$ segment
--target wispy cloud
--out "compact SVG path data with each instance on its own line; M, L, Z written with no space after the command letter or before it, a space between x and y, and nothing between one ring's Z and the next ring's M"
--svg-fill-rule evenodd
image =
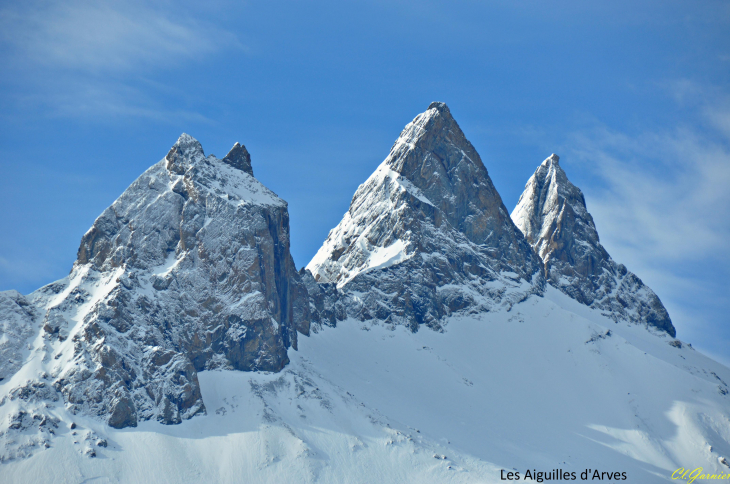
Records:
M246 50L235 35L202 20L183 6L172 8L164 2L155 5L137 1L103 2L73 1L67 2L25 2L9 3L0 8L0 57L6 67L4 83L17 90L16 99L44 109L48 115L90 116L99 115L157 117L162 113L195 117L200 115L178 110L164 110L152 100L154 96L145 95L144 79L172 69L186 67L211 55L229 49Z
M730 338L730 328L718 334L717 318L726 319L730 306L727 290L727 278L730 274L730 258L726 255L730 242L730 106L722 96L709 95L711 90L683 81L672 84L672 94L678 103L687 103L698 115L702 126L682 127L663 132L624 133L601 126L572 135L572 158L582 164L583 172L592 174L593 182L584 187L589 210L593 215L603 243L614 258L636 273L662 297L683 338L689 338L705 345L709 353L726 353Z
M37 64L99 73L109 71L129 71L141 68L168 66L228 47L242 47L234 35L201 22L185 14L185 9L153 9L145 2L104 2L73 1L56 3L40 2L20 2L0 8L0 29L4 43L27 62Z
M607 235L613 244L642 250L645 256L670 260L705 257L706 253L726 247L730 236L730 162L730 150L726 144L708 139L685 129L663 134L648 133L634 137L600 128L587 135L576 136L577 154L579 158L591 163L606 185L591 195L591 210L602 223L601 232Z
M45 106L45 114L49 117L72 117L93 118L103 115L105 119L140 117L158 121L167 121L175 122L179 120L206 123L213 123L209 118L195 111L168 107L155 95L159 90L150 87L149 82L141 89L137 83L105 79L100 81L71 78L56 83L50 103L44 94L35 92L23 98L22 102L28 105Z

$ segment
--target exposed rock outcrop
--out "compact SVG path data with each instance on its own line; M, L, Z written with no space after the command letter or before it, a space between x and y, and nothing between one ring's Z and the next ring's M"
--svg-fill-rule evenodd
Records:
M12 376L23 364L28 348L28 339L36 333L36 321L40 313L32 303L19 293L13 290L0 292L0 382Z

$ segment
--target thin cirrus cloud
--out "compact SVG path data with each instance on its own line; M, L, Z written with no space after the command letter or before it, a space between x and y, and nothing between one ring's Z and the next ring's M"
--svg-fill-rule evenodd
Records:
M618 248L639 249L643 258L656 259L665 262L706 258L726 246L730 233L730 160L729 138L713 139L687 129L679 129L670 133L647 133L634 137L602 127L589 134L574 136L575 156L592 164L603 186L593 190L590 209L600 222L601 233L606 234L610 244Z
M41 7L30 3L20 3L4 7L0 12L0 25L4 33L3 41L10 46L28 62L54 67L60 67L90 72L129 71L140 67L165 66L230 47L244 48L232 33L210 28L194 18L179 15L179 11L153 9L141 3L129 2L69 2Z
M107 118L141 117L160 122L165 122L171 119L210 124L214 122L199 112L180 109L170 109L154 97L155 90L161 90L147 83L142 87L136 83L105 79L103 80L66 78L56 82L51 96L44 92L36 92L24 98L29 104L46 105L45 114L49 117L76 117L97 118L101 113ZM172 91L168 87L167 92Z
M164 69L174 68L226 49L246 50L235 35L220 28L214 28L190 14L185 16L186 9L154 8L138 2L72 2L61 3L34 2L10 4L0 8L0 44L5 52L0 55L8 68L4 76L6 84L16 91L15 99L25 104L38 106L50 116L63 115L81 116L98 114L154 118L164 118L168 113L154 98L154 89L140 81ZM178 117L203 118L197 113L175 112Z
M730 341L730 330L716 324L727 317L730 306L727 290L727 278L730 274L730 259L727 255L727 242L730 238L730 152L730 133L724 121L730 118L730 112L719 97L712 102L702 102L693 107L710 129L700 131L684 127L665 132L646 132L634 135L618 132L603 126L572 136L571 156L596 176L594 182L585 185L589 212L593 214L602 242L614 259L623 263L655 290L665 303L682 339L688 339L704 351L729 364L724 354Z

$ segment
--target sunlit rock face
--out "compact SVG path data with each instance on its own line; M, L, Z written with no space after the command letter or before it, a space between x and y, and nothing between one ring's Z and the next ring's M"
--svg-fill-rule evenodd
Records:
M406 324L415 331L421 323L438 328L443 317L458 312L475 312L488 310L496 305L511 304L542 290L541 263L511 219L478 154L459 127L444 103L433 103L406 126L385 160L356 192L347 212L307 267L318 282L335 284L340 290L349 316L364 320L373 318L397 324Z
M549 283L583 304L599 309L613 319L648 325L675 336L675 329L665 308L654 292L624 266L615 262L600 243L593 219L587 210L584 197L579 188L572 184L559 164L559 157L553 154L543 162L529 180L511 217L544 262L545 276Z

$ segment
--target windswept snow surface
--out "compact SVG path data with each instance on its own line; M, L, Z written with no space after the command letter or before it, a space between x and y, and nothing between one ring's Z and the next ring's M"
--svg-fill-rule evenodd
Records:
M334 328L324 327L299 341L299 351L289 350L290 363L281 373L208 371L198 374L207 414L169 427L149 420L132 429L114 430L95 419L67 414L60 403L50 403L49 411L65 422L76 422L75 430L61 424L48 450L0 465L0 482L180 483L185 482L320 482L324 483L417 482L471 483L499 482L501 470L579 471L587 468L626 473L628 483L670 482L674 469L703 467L706 473L730 472L720 461L730 455L730 370L659 331L612 321L551 287L544 297L533 296L507 310L449 319L442 333L426 329L413 333L404 327L346 320ZM1 418L17 402L0 405ZM88 457L89 448L95 449L96 458ZM93 444L105 439L107 447Z

